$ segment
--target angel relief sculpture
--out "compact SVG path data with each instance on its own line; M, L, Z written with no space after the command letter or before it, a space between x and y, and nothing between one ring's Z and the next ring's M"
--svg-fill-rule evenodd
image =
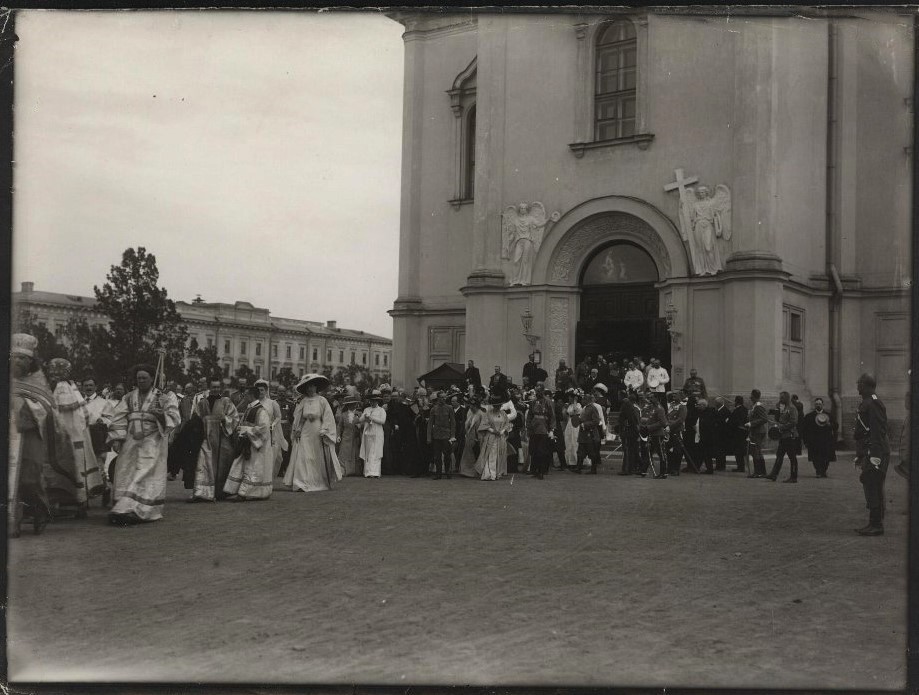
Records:
M716 185L713 193L709 186L701 184L694 188L688 187L680 191L680 215L684 240L688 242L696 275L713 275L723 269L722 246L732 238L731 219L731 194L729 188L722 184Z
M502 216L502 258L509 261L512 267L509 280L509 285L528 285L531 281L533 263L549 225L559 220L561 215L556 211L547 217L544 205L540 202L527 203L522 202L516 205L507 206Z

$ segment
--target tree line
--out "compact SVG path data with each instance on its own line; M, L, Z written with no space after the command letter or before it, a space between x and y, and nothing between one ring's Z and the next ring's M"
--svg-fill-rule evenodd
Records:
M187 327L165 288L159 286L159 272L154 254L148 253L145 247L125 249L120 265L112 265L101 287L94 286L96 309L108 317L108 324L91 326L83 316L71 317L61 331L60 338L49 330L28 308L23 307L16 318L16 331L32 334L38 341L39 354L44 362L57 356L70 361L74 378L92 375L101 384L127 382L131 367L139 363L157 364L159 352L163 351L165 377L182 384L204 378L210 380L224 377L216 346L201 347L194 338L189 343ZM368 389L381 381L362 366L350 365L335 371L327 364L322 371L336 385L343 385L347 381ZM279 370L274 380L289 388L300 379L289 366ZM257 377L249 365L241 365L234 374L235 379L245 379L251 384ZM189 368L185 368L185 357L189 357Z

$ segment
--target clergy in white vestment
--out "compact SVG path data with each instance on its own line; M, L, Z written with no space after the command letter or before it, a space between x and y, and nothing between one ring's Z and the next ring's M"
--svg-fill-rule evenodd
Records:
M58 410L60 423L68 435L73 452L78 478L76 489L78 503L85 505L89 498L101 494L104 488L100 468L93 448L85 399L76 384L70 379L71 365L68 360L61 358L52 358L47 365L47 372L53 386L53 397Z
M329 386L329 379L323 375L313 373L304 375L294 388L304 396L297 405L293 416L291 457L284 479L284 484L295 491L315 491L330 490L335 482L340 481L343 475L335 449L337 434L335 421L331 406L320 393Z
M103 486L105 485L108 477L105 464L107 449L106 443L108 427L115 409L109 400L98 394L95 379L88 377L82 382L82 391L86 404L86 409L94 455L101 474ZM108 505L110 493L107 487L103 491L103 504Z
M382 406L382 396L380 390L373 390L370 397L370 406L363 410L360 421L363 427L360 451L360 457L364 462L364 477L373 478L379 478L381 474L381 463L384 446L384 434L383 425L386 420L387 413Z
M144 364L133 368L136 388L126 395L115 409L109 428L109 437L113 448L118 454L115 479L115 504L109 515L110 524L128 525L159 520L163 515L167 470L168 434L180 421L177 403L174 395L166 395L153 387L154 369Z
M268 397L268 383L260 379L251 388L255 397L248 404L238 427L239 452L231 467L223 490L233 502L267 499L271 496L273 488L275 449L272 445L272 421L268 406L269 401L273 403Z

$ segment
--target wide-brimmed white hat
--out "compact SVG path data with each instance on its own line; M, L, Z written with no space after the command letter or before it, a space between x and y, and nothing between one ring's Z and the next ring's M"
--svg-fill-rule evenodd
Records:
M608 387L604 384L601 382L597 382L593 387L594 390L599 390L603 392L604 394L608 392Z
M330 380L323 375L315 373L310 373L305 375L304 375L296 385L295 388L300 394L305 394L305 389L308 384L315 384L318 393L327 388L330 384Z

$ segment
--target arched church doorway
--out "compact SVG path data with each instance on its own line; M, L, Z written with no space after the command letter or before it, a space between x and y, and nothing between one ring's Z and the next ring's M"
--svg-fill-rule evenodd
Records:
M659 293L654 284L660 280L658 268L650 255L635 243L618 241L602 247L587 260L580 278L581 295L579 319L576 332L576 360L581 361L585 356L610 355L617 361L639 355L647 361L652 357L658 357L666 368L670 369L670 339L665 319L659 318Z

